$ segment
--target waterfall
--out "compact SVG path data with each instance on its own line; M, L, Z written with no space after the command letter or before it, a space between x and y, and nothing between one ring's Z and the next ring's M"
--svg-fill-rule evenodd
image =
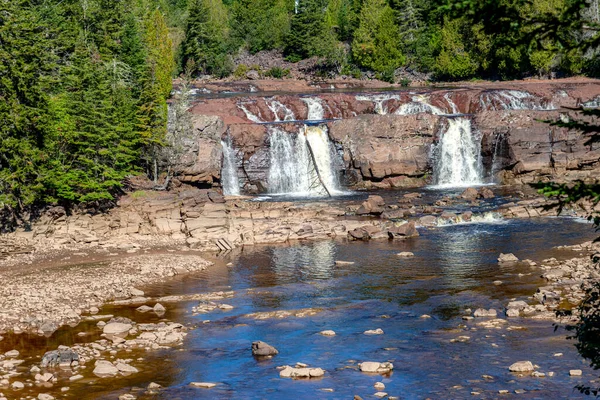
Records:
M319 121L324 119L324 111L323 107L319 98L301 98L307 104L308 110L306 120Z
M551 104L543 99L537 98L530 93L524 91L514 90L500 90L482 93L480 97L480 105L483 110L551 110L556 108Z
M395 113L397 115L408 115L422 113L430 113L436 115L441 115L445 112L439 108L432 105L428 103L428 98L424 96L413 96L412 101L408 103L404 104L397 109Z
M491 173L494 175L501 170L503 166L501 158L503 157L507 143L506 142L506 138L504 134L500 133L495 136L494 141L493 150L492 165L492 169Z
M329 193L339 193L337 176L332 164L332 151L326 129L320 126L304 126L297 134L286 132L277 127L270 128L269 140L270 144L270 152L269 156L270 164L268 176L269 191L274 194L291 194L303 196L323 196Z
M356 98L359 101L369 101L374 103L374 111L378 114L383 115L388 114L388 110L384 103L389 100L399 100L400 96L396 95L385 94L381 95L357 95Z
M223 164L221 173L221 177L223 192L226 195L240 195L239 181L238 179L235 153L231 142L231 138L227 136L227 139L220 141L223 149Z
M446 93L443 98L447 101L451 108L452 112L452 114L458 114L460 113L458 108L457 106L451 98L450 95L450 93Z
M280 113L283 114L283 121L295 121L295 117L293 111L280 102L276 100L266 101L267 105L274 115L274 121L282 121L280 117Z
M255 115L248 110L243 104L238 104L238 108L240 108L245 113L247 118L251 121L257 123L261 123L263 122L261 118L260 117Z
M471 121L466 118L452 118L448 120L448 130L442 135L438 144L434 150L434 180L436 185L447 187L466 186L482 184L482 171L483 169L480 150L481 148L480 142L481 138L473 134L471 128Z

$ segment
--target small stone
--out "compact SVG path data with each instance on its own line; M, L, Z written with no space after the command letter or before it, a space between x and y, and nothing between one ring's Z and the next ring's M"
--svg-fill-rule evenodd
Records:
M25 386L22 382L18 381L14 381L11 386L14 390L19 390L24 388Z
M546 376L546 374L542 372L534 371L531 375L531 376L536 377L537 377L541 378Z
M563 356L563 353L556 353L552 356L556 357L560 357Z
M89 309L89 313L92 314L97 314L99 311L100 310L96 307L92 307Z
M516 394L523 394L527 392L523 389L517 389L513 392Z
M145 293L144 292L144 291L134 288L132 288L131 287L130 292L133 298L134 297L143 297Z
M493 284L497 286L502 285L503 282L499 280L495 280L497 281L493 281Z
M335 331L331 330L323 330L325 331L321 331L320 334L324 336L334 336L336 335Z
M83 379L83 375L77 374L78 375L74 375L69 378L69 381L73 382L78 380Z
M159 313L164 313L166 312L166 308L162 305L160 303L156 303L154 307L153 308L154 312Z
M576 370L570 370L569 373L570 376L581 376L582 374L582 370L578 369L574 369Z
M382 329L378 328L374 330L368 330L363 333L366 335L379 335L384 334L384 331Z
M92 373L101 378L115 376L119 372L118 368L108 361L104 360L98 360Z
M337 260L339 261L335 261L335 265L338 266L350 265L354 265L355 263L356 262L345 261Z
M547 374L548 377L552 377L556 374L552 371L551 371L547 373Z
M509 367L509 371L514 372L529 372L534 370L534 368L533 364L529 361L520 361L514 363Z
M377 392L373 395L376 397L381 398L388 396L389 395L385 392Z
M136 308L136 311L141 312L148 312L153 310L153 308L146 305L139 306L141 307Z
M156 390L161 388L163 387L159 384L154 382L152 382L148 385L147 389L150 390Z
M218 385L216 383L206 382L192 382L191 381L190 386L194 387L201 388L209 389L214 387Z
M40 393L37 397L38 400L53 400L56 399L52 396L48 394L42 393Z
M401 252L396 255L399 257L408 258L410 257L414 257L414 253L410 252Z
M374 388L379 391L383 391L385 388L385 384L382 382L377 382L374 384Z
M431 317L431 316L427 314L424 314L422 315L418 318L425 319L430 319Z
M502 389L497 392L500 394L508 394L509 392L509 390L503 389Z

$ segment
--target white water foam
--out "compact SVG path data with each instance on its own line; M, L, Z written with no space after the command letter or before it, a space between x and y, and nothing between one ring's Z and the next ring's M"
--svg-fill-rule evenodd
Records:
M295 116L292 110L277 100L272 99L270 100L265 100L267 105L274 115L274 121L295 121ZM279 116L282 115L283 119Z
M319 121L324 119L324 111L320 98L301 98L307 104L308 110L306 120Z
M256 123L260 123L264 122L260 117L250 112L244 105L245 104L238 104L237 106L245 113L247 118L251 121Z
M357 95L355 100L362 101L368 101L374 103L374 110L378 115L384 115L388 114L388 110L384 102L391 100L400 100L400 95L382 94L378 94L376 95Z
M228 137L226 140L222 140L221 143L223 150L223 164L221 174L222 185L224 194L233 196L240 195L239 181L237 173L237 169L235 152L231 143L231 138Z
M409 115L421 113L430 113L436 115L440 115L445 114L444 111L437 107L429 104L429 99L425 96L413 96L411 102L402 105L396 110L395 115Z
M441 187L463 187L483 184L483 167L481 157L481 138L472 132L470 119L460 117L448 119L448 127L446 132L442 134L439 142L433 150L434 170L434 181L436 186Z

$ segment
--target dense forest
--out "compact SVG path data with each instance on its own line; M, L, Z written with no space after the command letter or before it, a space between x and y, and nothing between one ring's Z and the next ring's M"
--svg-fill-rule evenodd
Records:
M171 79L185 72L188 76L211 75L216 78L243 76L252 67L235 61L240 52L256 53L265 50L277 50L289 63L315 57L317 72L327 76L344 74L356 77L373 76L392 82L398 69L423 72L438 80L470 79L476 77L504 79L555 73L596 75L599 64L595 45L580 45L590 39L599 15L597 1L569 0L307 0L0 0L0 207L15 213L34 205L87 203L113 199L127 176L138 173L158 174L157 162L164 147L167 130L167 100L171 94ZM260 74L277 78L285 77L287 71L275 67Z

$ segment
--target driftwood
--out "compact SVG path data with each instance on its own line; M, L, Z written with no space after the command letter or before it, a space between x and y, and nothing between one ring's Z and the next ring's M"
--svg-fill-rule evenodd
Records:
M328 196L329 197L333 197L332 196L329 190L325 184L320 173L314 154L313 150L310 144L310 142L307 137L306 143L313 163L313 164L315 171L321 185L325 190ZM305 137L306 135L306 129L305 131Z

